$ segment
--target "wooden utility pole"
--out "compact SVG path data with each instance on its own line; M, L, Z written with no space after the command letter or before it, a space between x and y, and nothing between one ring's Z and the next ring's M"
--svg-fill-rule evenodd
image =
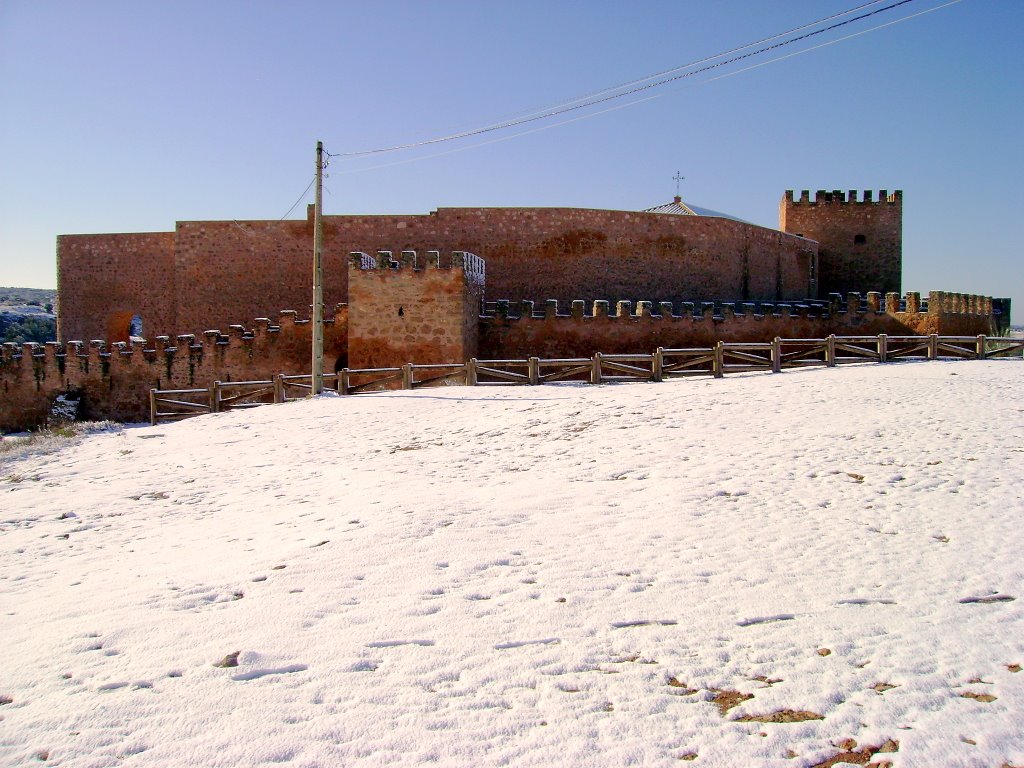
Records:
M312 395L320 395L323 390L323 334L324 330L322 286L322 196L323 142L318 140L316 150L316 187L314 213L314 241L313 286L312 351Z

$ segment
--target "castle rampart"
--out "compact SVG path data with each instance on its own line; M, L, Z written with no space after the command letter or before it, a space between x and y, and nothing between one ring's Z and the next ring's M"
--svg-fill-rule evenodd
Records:
M769 341L774 338L821 338L828 335L957 335L998 334L1005 309L989 297L933 291L924 302L918 293L833 294L828 300L809 302L697 302L607 301L487 302L482 315L483 261L465 252L442 256L435 250L424 254L358 253L349 256L353 304L337 306L333 320L325 323L325 373L341 368L396 367L410 361L422 364L460 362L470 358L586 357L596 353L636 353L660 348L709 347L718 341ZM275 374L308 371L312 327L294 311L282 311L275 320L258 317L250 326L232 325L226 333L217 331L108 344L101 341L2 346L0 357L0 431L24 429L42 424L56 395L74 392L82 396L82 417L137 421L147 418L148 389L205 387L216 381L268 379Z
M697 215L677 203L643 212L562 208L442 208L425 215L323 216L324 304L342 307L327 332L324 371L463 362L469 358L582 357L596 353L636 353L660 347L708 347L719 341L751 342L836 335L983 335L1003 333L1009 322L1009 301L934 291L925 303L914 292L901 298L902 192L806 191L784 193L778 231L717 215ZM207 386L216 380L265 379L277 372L308 372L311 332L295 312L282 312L275 324L265 317L268 306L309 309L313 223L311 206L305 221L180 221L172 233L64 236L58 238L59 339L106 339L92 344L5 352L0 367L3 401L0 429L38 425L58 392L82 392L85 416L133 419L144 415L146 389ZM488 296L502 301L483 303L485 278Z
M591 209L549 208L442 208L425 215L324 216L324 298L327 305L348 301L348 252L462 250L478 254L487 261L489 293L514 300L551 297L567 302L583 295L610 301L646 296L655 301L708 300L729 297L744 300L798 300L812 296L811 265L819 247L814 241L727 218ZM309 307L312 248L312 215L305 221L215 221L179 222L174 232L149 235L62 235L58 240L58 269L61 291L59 339L92 338L128 340L130 317L140 317L144 335L189 332L247 322L280 306Z
M775 338L822 338L828 335L875 335L883 333L895 336L935 334L965 336L995 333L991 297L933 292L925 303L917 293L900 294L871 292L866 295L851 293L844 297L835 293L828 301L795 303L742 302L633 302L575 301L567 306L553 299L540 308L533 302L495 302L481 321L479 358L588 357L595 353L634 353L658 348L709 347L718 342L768 342Z
M50 407L57 395L69 393L80 396L82 418L139 421L148 419L148 393L151 388L181 388L204 387L213 382L272 377L275 373L308 370L311 344L310 321L297 319L296 311L282 311L276 319L258 318L250 329L236 324L223 333L219 330L127 342L107 343L103 341L33 344L3 344L0 351L0 430L7 431L31 428L44 424ZM331 363L344 355L347 336L348 307L340 304L331 320L325 321L325 359Z

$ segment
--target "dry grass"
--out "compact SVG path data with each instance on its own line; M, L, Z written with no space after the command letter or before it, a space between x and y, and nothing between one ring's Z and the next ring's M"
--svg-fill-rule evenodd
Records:
M848 763L856 765L873 765L877 766L890 765L889 761L880 760L872 762L872 758L879 754L893 753L899 750L899 741L889 740L876 747L867 746L857 750L855 741L850 739L841 743L840 747L841 751L822 762L816 764L810 768L830 768L839 763Z
M123 427L118 423L107 421L97 422L72 422L26 434L0 437L0 469L4 464L33 456L50 454L76 442L83 436L96 433L120 431ZM0 474L0 480L4 475Z
M745 701L754 698L752 694L746 694L736 691L731 690L709 689L714 695L712 702L718 706L720 712L723 716L731 709Z
M763 715L746 715L734 719L738 722L781 723L787 723L802 722L814 720L823 720L824 716L818 713L807 711L800 711L786 709Z

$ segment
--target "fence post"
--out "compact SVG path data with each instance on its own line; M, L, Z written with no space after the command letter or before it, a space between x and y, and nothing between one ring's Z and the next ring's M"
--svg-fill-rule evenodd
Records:
M220 410L220 400L219 395L220 381L214 381L209 387L209 405L208 405L210 413L218 413Z
M601 353L595 352L592 359L591 378L591 384L600 384L602 379L601 364Z
M466 362L466 382L467 386L475 386L478 384L477 371L477 358L472 358Z
M539 368L539 358L534 356L528 359L528 381L529 385L537 385L540 383Z
M724 375L724 342L719 341L714 345L713 356L713 376L716 378L722 378Z
M413 363L407 363L402 366L402 389L409 390L413 389Z
M977 340L976 355L978 360L985 359L985 353L986 337L983 335L978 335Z
M150 402L151 421L151 425L156 425L157 421L156 398L156 394L157 390L151 388L149 396Z
M654 354L652 362L652 380L655 382L661 382L663 379L663 347L658 347Z
M279 372L273 375L274 403L281 403L285 402L284 385L283 374Z
M888 361L888 335L883 333L878 335L878 347L879 363L885 363Z
M835 334L830 334L826 340L825 363L827 367L832 367L836 366L836 350L835 346L836 340Z
M781 373L782 361L781 338L777 336L772 341L771 355L772 369L772 373Z
M346 367L339 372L338 385L338 391L340 395L347 395L351 394L350 389L350 376L349 369Z
M928 341L928 347L927 360L936 360L938 356L938 334L929 334Z

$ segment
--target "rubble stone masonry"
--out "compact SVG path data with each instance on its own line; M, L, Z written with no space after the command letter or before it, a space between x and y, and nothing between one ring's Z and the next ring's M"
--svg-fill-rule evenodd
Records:
M81 396L82 418L135 422L149 419L149 389L205 388L215 381L267 379L279 372L294 373L308 371L311 361L311 322L298 319L295 311L282 311L275 320L260 318L248 327L232 326L226 334L214 329L199 335L162 336L150 341L105 343L101 341L87 343L2 345L0 356L0 432L34 428L44 424L50 407L58 395L68 393ZM338 306L333 319L325 321L325 361L343 357L347 335L347 306Z
M810 276L818 246L814 241L727 218L571 208L443 208L426 215L325 216L323 259L325 305L348 301L348 254L353 251L468 250L486 259L489 295L514 301L556 299L566 302L582 297L607 300L698 301L726 298L774 301L813 298ZM282 307L309 308L311 295L312 213L305 221L235 221L179 222L173 233L59 236L57 249L60 298L58 340L128 340L130 317L140 316L144 335L192 333L242 323Z
M893 336L915 336L935 333L948 336L995 335L991 297L933 292L924 306L918 293L908 293L904 301L895 292L885 295L873 292L866 295L833 296L829 302L776 304L761 302L682 304L623 301L611 306L601 300L590 304L576 300L568 308L552 300L539 310L531 301L517 307L500 301L492 316L481 319L480 359L539 357L543 358L588 357L597 352L612 354L650 352L658 348L710 347L719 342L768 342L776 338L823 338L831 334L850 336L886 334Z
M857 190L817 191L813 202L805 189L796 200L792 191L788 190L780 203L780 230L813 239L820 245L819 258L818 295L823 296L836 292L862 291L869 288L883 292L900 292L902 271L902 190L891 193L881 189L876 202L871 191L865 191L861 201L857 200Z
M468 254L453 254L447 266L436 254L428 254L422 266L415 255L405 254L398 260L358 256L350 260L353 305L339 305L325 328L325 373L347 367L396 367L406 363L460 363L472 357L483 359L542 357L586 357L596 352L613 353L650 352L657 348L708 347L719 341L768 341L775 338L821 338L827 335L998 335L1003 316L996 313L991 297L933 292L924 303L918 294L852 294L812 304L755 302L705 304L636 302L575 301L563 306L555 299L539 307L532 302L497 302L496 311L479 315L482 266ZM68 392L81 394L84 418L138 421L148 418L148 389L203 388L215 381L266 380L276 373L300 373L310 369L311 324L290 311L280 313L275 322L263 317L250 326L232 326L226 334L214 329L198 336L158 337L152 342L3 345L0 361L0 431L27 429L43 424L55 396Z
M399 261L394 261L391 252L383 251L374 259L363 253L351 254L349 267L348 368L396 367L408 362L423 364L462 362L478 353L479 317L483 288L483 261L473 254L456 251L443 259L438 251L427 252L425 257L413 251L403 252Z

